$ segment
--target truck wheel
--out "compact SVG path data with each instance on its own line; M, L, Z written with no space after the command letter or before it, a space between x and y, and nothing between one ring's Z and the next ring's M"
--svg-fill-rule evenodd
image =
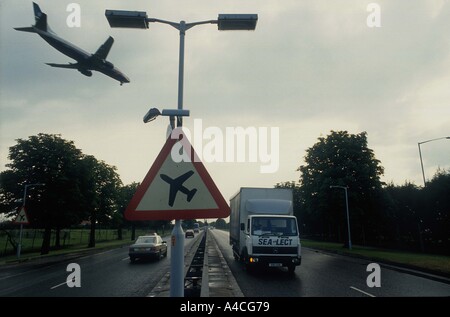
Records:
M294 274L296 266L294 265L289 265L288 267L288 271L290 274Z

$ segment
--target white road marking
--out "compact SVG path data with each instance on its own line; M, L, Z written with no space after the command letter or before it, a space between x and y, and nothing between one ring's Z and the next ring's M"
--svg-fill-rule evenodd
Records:
M63 285L67 284L67 280L66 282L64 282L55 286L51 287L50 289L52 290Z
M366 292L355 287L351 286L349 287L354 290L355 290L364 294L370 297L376 297L376 296Z
M123 259L120 261L124 261L129 260L129 257L127 257Z

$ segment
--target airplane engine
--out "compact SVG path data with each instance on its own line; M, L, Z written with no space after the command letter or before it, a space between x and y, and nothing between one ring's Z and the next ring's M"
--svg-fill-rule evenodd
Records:
M92 71L84 69L78 69L79 72L86 76L91 77L92 75Z

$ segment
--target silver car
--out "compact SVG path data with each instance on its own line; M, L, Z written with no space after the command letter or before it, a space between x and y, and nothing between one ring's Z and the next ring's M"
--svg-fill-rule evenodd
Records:
M153 258L158 260L162 258L167 256L167 242L162 240L160 236L156 234L153 235L139 236L135 243L129 247L129 253L130 261L133 262L138 258L140 259L147 258Z

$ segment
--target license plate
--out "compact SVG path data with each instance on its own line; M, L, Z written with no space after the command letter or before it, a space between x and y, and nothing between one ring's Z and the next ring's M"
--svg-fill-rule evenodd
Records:
M281 267L282 265L282 263L269 263L269 267Z

